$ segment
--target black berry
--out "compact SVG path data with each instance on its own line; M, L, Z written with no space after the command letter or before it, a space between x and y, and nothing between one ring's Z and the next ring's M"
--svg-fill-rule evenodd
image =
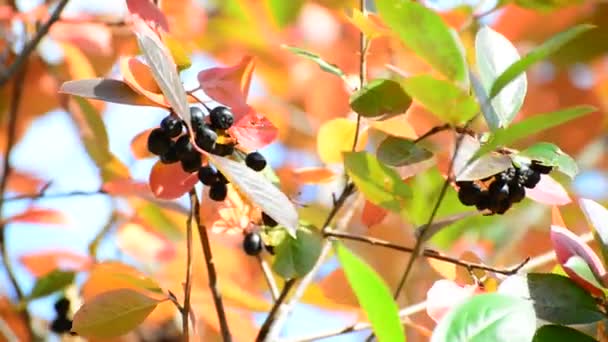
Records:
M246 156L245 161L246 165L250 168L256 171L260 171L264 169L266 166L266 161L263 155L258 152L251 152Z
M250 232L245 235L243 242L243 248L246 254L253 256L258 255L262 251L263 247L263 243L260 234L256 232Z
M482 191L479 195L478 202L475 204L477 209L480 211L487 209L490 207L490 196L488 192L489 191Z
M229 128L233 125L234 121L234 117L232 112L227 107L219 106L210 111L210 120L212 127L216 129L220 129L224 130Z
M467 206L471 206L477 204L481 192L481 188L476 183L470 182L458 182L460 186L458 194L458 197L461 203Z
M278 223L271 217L264 212L262 212L262 221L265 226L267 226L272 227L277 226Z
M171 146L172 142L169 136L160 128L156 128L150 132L147 143L147 147L150 152L156 155L161 155L167 153Z
M184 156L180 159L182 168L185 172L190 173L197 172L199 169L201 165L202 159L201 155L196 151L192 151L192 152Z
M538 161L532 161L531 166L530 164L529 168L541 174L548 174L552 171L553 167L540 164Z
M198 127L196 131L196 137L195 141L198 146L202 149L210 153L214 148L217 138L218 138L217 133L205 125L203 123L202 126Z
M218 182L222 184L227 184L231 182L224 176L224 174L219 171L218 172Z
M210 166L204 166L199 169L198 173L198 177L201 182L205 185L211 186L212 185L218 182L219 182L218 174L217 170Z
M523 200L525 196L525 190L523 186L523 185L514 182L509 184L509 201L513 203L517 203Z
M234 151L234 145L226 144L222 144L216 143L211 152L212 153L219 156L226 156L231 155Z
M494 199L498 202L508 199L509 195L509 187L507 184L497 181L495 181L490 185L489 190L490 197Z
M72 327L72 321L66 318L67 317L60 316L52 322L50 327L51 331L58 334L62 334L70 332L70 331Z
M70 306L70 302L67 298L63 297L61 298L55 302L54 306L55 312L56 312L58 316L64 316L68 313Z
M195 131L200 127L204 126L204 117L205 117L204 113L201 108L196 107L192 107L190 108L191 124L192 126Z
M160 124L160 127L169 137L174 138L178 136L182 133L183 127L182 122L179 118L175 116L170 114L163 119Z
M209 196L211 200L218 201L224 201L227 195L227 188L226 184L220 183L219 182L210 186L209 192Z
M167 152L160 155L160 159L162 163L166 164L170 164L178 162L180 160L178 157L176 149L173 142L171 142L171 146Z
M540 180L540 173L537 172L531 169L528 169L526 173L524 182L523 183L524 186L531 189L535 187L538 183Z

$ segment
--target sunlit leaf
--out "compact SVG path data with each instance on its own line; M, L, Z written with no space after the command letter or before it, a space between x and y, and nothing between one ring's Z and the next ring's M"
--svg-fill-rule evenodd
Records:
M372 155L366 152L348 152L344 154L344 163L346 171L356 186L370 202L392 211L399 212L403 210L405 205L404 201L412 195L411 190L403 181L396 171L385 165Z
M31 274L37 277L41 277L57 269L67 271L82 271L88 269L92 262L91 258L86 255L64 250L54 250L50 251L40 251L23 255L19 257L19 260Z
M169 259L175 257L177 245L165 236L157 231L150 229L145 225L134 222L126 222L118 227L116 234L116 245L122 252L138 261L143 263L154 262L161 262Z
M390 166L404 166L420 162L430 158L434 155L429 151L415 144L412 140L393 137L388 137L382 141L378 147L376 152L378 160Z
M74 282L75 276L75 272L68 272L59 270L55 270L47 274L36 280L35 284L28 297L28 301L29 300L35 299L47 296L51 294L64 288Z
M531 302L523 299L496 293L488 293L475 296L455 307L441 320L433 332L430 342L457 341L494 341L499 342L530 341L536 329L536 318Z
M133 155L136 159L142 159L155 156L147 149L147 143L150 133L154 129L152 128L141 132L135 136L131 142L130 148Z
M172 35L163 31L161 34L161 38L164 43L171 54L175 63L180 71L189 68L192 64L189 56L190 52L185 46L184 44L177 39Z
M356 124L354 121L343 118L337 118L326 122L319 128L317 135L317 152L321 160L325 163L334 163L342 161L342 152L350 151L352 148L356 132ZM359 141L360 146L365 144Z
M291 170L292 175L298 183L303 184L319 184L331 182L335 179L336 175L333 171L327 168L321 167L305 167Z
M427 313L435 322L439 322L443 316L447 314L449 310L473 296L482 292L477 285L460 286L452 280L442 279L435 282L427 292L426 301L426 309Z
M339 261L343 268L349 283L354 292L361 307L366 314L368 319L372 325L372 329L378 341L406 341L405 332L399 318L397 305L393 299L389 289L380 276L368 265L337 241L334 245Z
M497 77L492 86L490 92L490 98L494 97L513 80L523 73L532 65L546 58L550 55L558 51L561 47L581 34L593 28L593 25L583 24L571 28L554 36L527 54L521 59L511 65Z
M61 93L79 96L86 98L96 99L115 103L133 105L154 105L153 102L135 92L124 82L118 80L102 78L75 80L64 82L59 90Z
M148 0L126 0L127 7L130 14L139 16L143 20L149 25L153 28L161 27L163 31L169 31L169 26L166 17L154 3Z
M527 197L539 203L558 206L565 205L572 201L568 193L561 184L554 180L551 176L542 174L539 183L532 189L525 189Z
M351 95L350 100L350 105L353 110L360 115L366 117L375 117L383 115L391 115L403 113L408 109L411 104L411 99L398 82L387 79L375 79L364 86L356 92Z
M364 15L358 8L353 8L351 15L347 17L350 23L357 27L359 30L365 34L367 39L374 39L386 35L390 35L391 31L382 24L376 14L372 13L367 13Z
M252 150L262 148L275 141L279 134L277 127L267 118L253 110L253 108L249 106L244 106L242 110L239 108L232 110L236 118L240 117L229 130L231 136L235 138L240 145Z
M136 328L155 308L159 303L167 299L155 299L147 296L137 291L129 289L118 289L100 294L84 304L74 315L72 330L81 336L85 337L108 338L120 336Z
M596 342L597 340L588 335L573 328L567 326L559 325L544 325L537 330L533 338L532 342L545 342L566 341L589 342Z
M139 271L131 266L118 262L102 262L93 266L86 280L82 286L82 295L85 301L89 301L96 296L109 291L119 289L128 289L145 293L162 293L159 285L155 280Z
M195 186L194 185L199 181L196 173L191 174L183 171L180 163L167 164L157 161L150 172L149 179L149 185L155 197L167 200L176 199L182 196Z
M608 211L606 208L594 201L589 199L580 199L579 204L587 220L592 226L594 229L595 240L598 242L604 261L608 260Z
M404 44L450 80L460 83L463 87L467 89L468 81L467 69L461 43L455 33L451 31L439 15L432 10L416 2L388 0L377 0L376 4L378 12L387 25L398 34Z
M286 45L282 45L281 47L288 50L293 53L297 55L305 58L310 60L318 65L322 70L335 75L344 79L346 76L340 68L334 64L327 62L318 55L303 49L291 46Z
M544 165L556 167L561 172L567 175L571 178L574 178L578 172L578 167L574 159L565 153L557 146L553 144L544 142L540 142L533 145L518 153L518 155L522 155L531 159L539 161Z
M298 214L293 204L285 194L283 193L268 180L259 173L254 171L242 163L236 162L227 158L214 155L209 155L210 162L221 171L230 182L236 187L239 192L277 222L285 227L290 234L295 237L298 224Z
M294 0L290 1L276 0L267 0L266 3L269 8L273 18L280 28L283 28L288 25L292 23L298 16L300 10L304 4L304 0Z
M372 202L366 200L363 209L361 216L361 220L363 224L369 227L378 224L388 215L388 211L385 209L372 203Z
M467 121L476 115L479 111L479 106L476 100L459 87L447 81L434 78L428 75L420 75L406 78L402 82L403 86L408 94L414 99L443 121L454 124L459 124Z
M520 60L519 54L516 49L510 41L502 35L488 27L483 27L477 34L475 42L477 67L484 90L489 93L490 89L498 77L512 64ZM497 116L496 118L486 117L486 121L492 130L508 126L515 117L522 105L526 94L527 86L527 80L524 72L518 76L510 83L496 96L490 101Z
M29 207L24 211L20 213L7 218L6 222L13 223L21 223L40 224L44 224L65 225L69 223L68 219L62 212L55 209L50 209L33 207Z
M238 64L226 67L215 67L202 70L198 73L197 78L201 88L207 96L220 103L232 108L235 116L235 123L242 119L235 112L238 108L247 107L246 102L255 64L253 57L249 56L244 56ZM243 111L244 116L249 111Z
M322 240L320 235L315 231L308 228L298 227L296 238L289 236L285 237L279 245L274 249L276 253L272 267L275 272L286 279L296 278L305 276L313 267L320 255Z

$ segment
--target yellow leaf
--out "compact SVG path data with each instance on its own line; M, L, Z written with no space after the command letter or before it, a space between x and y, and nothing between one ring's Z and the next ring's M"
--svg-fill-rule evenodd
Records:
M163 42L169 50L177 66L180 71L189 68L192 64L189 56L189 52L183 44L173 36L167 32L161 31L161 37Z
M391 31L383 25L381 23L379 18L375 14L370 14L364 15L361 11L357 9L353 9L351 16L347 16L348 21L366 35L368 39L372 39L391 34Z
M356 131L356 122L354 121L343 118L338 118L325 122L320 128L317 137L317 151L321 160L326 163L338 163L342 161L342 152L351 151ZM357 150L361 150L365 145L367 141L367 135L365 131L360 136L358 141Z

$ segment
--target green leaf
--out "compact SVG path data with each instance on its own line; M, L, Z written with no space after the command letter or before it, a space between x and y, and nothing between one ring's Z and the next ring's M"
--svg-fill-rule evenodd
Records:
M422 104L431 112L443 121L454 124L459 124L467 121L476 115L479 110L479 106L475 98L469 95L461 89L448 81L436 79L428 75L421 75L419 76L409 77L402 81L403 86L408 94L414 99Z
M372 325L372 329L376 337L379 342L390 341L406 341L406 336L398 315L398 307L393 299L389 289L382 279L371 267L358 257L351 252L339 242L335 242L334 246L338 258L343 268L347 279L361 307L366 314L368 319Z
M375 79L356 92L351 95L350 100L350 105L353 110L364 117L375 117L387 114L397 114L404 113L409 107L412 101L410 97L401 86L398 82L387 79Z
M498 77L512 64L519 61L520 57L516 49L510 41L502 35L488 27L484 27L477 33L475 43L477 67L479 73L481 84L487 95ZM491 100L491 104L495 113L496 117L488 116L484 110L484 115L491 130L508 126L519 111L526 95L527 85L527 80L524 72L516 78L497 95Z
M167 299L154 299L132 289L117 289L97 295L89 301L84 303L74 316L72 330L82 337L91 338L110 338L122 335L134 329L145 320L146 317L156 308L157 304Z
M246 197L249 201L257 206L270 217L283 226L292 237L296 237L296 230L298 226L298 214L293 204L289 198L261 174L249 168L243 163L237 162L227 158L210 154L209 159L212 164L221 171L228 180L239 190L240 194Z
M384 21L393 31L397 33L403 43L450 80L460 83L464 88L468 88L468 75L462 45L456 33L450 30L441 17L432 10L416 2L401 0L376 0L376 6L379 14Z
M452 309L439 323L435 329L431 338L431 342L442 342L446 341L455 342L483 342L487 341L502 342L526 342L531 340L536 328L536 320L531 303L523 299L496 293L489 293L477 295Z
M287 235L275 249L276 253L273 265L273 270L285 279L290 279L304 276L312 269L320 255L321 249L322 239L318 232L301 226L297 231L297 239Z
M346 171L357 187L370 202L382 207L399 213L404 207L404 201L411 196L411 190L403 181L397 172L389 167L383 164L374 156L366 152L346 152L344 155L344 162Z
M473 160L501 146L508 146L523 138L533 135L545 130L559 125L595 111L596 108L589 106L576 106L571 108L535 115L518 122L507 128L502 128L493 132L487 143L482 146L476 153Z
M345 78L346 76L344 72L340 68L334 64L327 62L318 55L303 49L296 47L285 45L281 45L281 47L288 50L297 55L305 58L315 63L324 71L328 72L337 76L341 78Z
M523 73L533 64L546 58L557 51L567 43L577 37L581 34L595 27L593 26L594 25L584 24L569 29L554 36L530 52L521 59L510 66L495 80L491 88L490 94L490 98L494 98L506 86L517 77Z
M567 277L555 274L531 273L527 275L527 285L529 292L529 298L533 301L536 314L538 318L557 324L583 324L595 322L604 318L603 314L597 309L596 300L590 294Z
M75 274L74 272L69 272L58 270L53 270L53 271L43 276L37 280L29 296L28 295L28 300L31 300L47 296L57 291L61 290L69 285L74 282Z
M377 157L379 161L391 166L404 166L420 162L430 158L434 155L429 151L415 144L412 140L396 137L389 136L385 140L381 142L377 149Z
M566 326L558 325L544 325L537 330L533 338L532 342L561 342L559 341L567 342L571 341L582 342L596 342L597 340L588 335L581 332L575 329Z
M574 178L578 172L578 167L574 159L565 153L557 146L553 144L545 142L541 142L535 144L520 152L518 154L534 160L538 160L544 165L556 167L561 172L567 175L571 178Z
M570 270L574 272L585 281L598 289L602 289L603 287L598 281L595 276L588 263L581 256L577 255L572 255L566 262L562 267Z
M269 7L273 17L280 28L284 28L286 26L292 23L298 16L301 8L304 3L304 0L293 0L289 1L279 0L266 0Z
M129 172L128 167L118 159L115 155L110 152L107 132L101 116L98 112L86 99L79 97L73 97L80 109L70 110L71 117L79 130L81 139L87 152L96 165L99 169L103 180L105 182L117 179L122 179L129 178Z
M572 6L583 3L583 0L515 0L514 2L519 6L532 9L544 11L549 11L558 9L564 7L568 6Z

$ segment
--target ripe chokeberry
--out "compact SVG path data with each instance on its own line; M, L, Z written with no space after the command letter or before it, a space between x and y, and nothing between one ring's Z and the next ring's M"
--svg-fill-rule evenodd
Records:
M190 173L197 172L199 169L201 165L202 159L201 154L196 151L192 151L186 155L181 158L180 160L182 168L185 172Z
M477 203L475 205L478 210L481 211L489 208L491 203L490 202L490 197L489 192L484 190L479 195Z
M201 182L205 185L211 186L212 185L218 182L219 182L218 173L216 169L208 165L206 166L200 167L199 171L198 172L198 177Z
M509 198L509 185L499 181L494 181L490 186L488 190L491 197L492 198L499 202Z
M525 191L524 186L518 183L514 182L513 182L509 184L509 201L513 203L517 203L523 200L525 196Z
M198 146L202 149L208 152L212 152L215 146L217 138L218 138L217 133L208 127L204 123L196 129L196 137L195 141Z
M243 241L243 248L246 254L253 256L257 255L261 252L263 248L263 244L261 236L258 232L250 232L245 235Z
M221 183L217 182L219 183L212 184L210 187L209 192L209 198L215 201L224 201L227 195L227 188L226 184Z
M263 170L266 166L266 160L262 154L258 152L251 152L246 156L245 161L245 162L247 166L255 171L259 171Z
M458 197L461 203L468 206L476 205L479 200L479 197L482 191L479 185L473 182L458 182L460 189L459 187Z
M539 182L541 177L539 172L537 172L531 169L522 169L521 173L523 182L520 182L527 188L533 189L538 183Z
M194 107L190 107L190 119L193 130L195 130L196 131L199 127L204 126L204 117L205 117L204 113L201 108L196 107L192 106Z
M55 302L54 307L55 311L58 315L59 316L64 316L68 313L70 306L70 302L67 298L63 297L61 298Z
M210 118L211 126L216 129L226 130L232 126L234 122L234 116L230 109L223 106L219 106L210 111Z
M553 167L551 166L544 165L537 161L532 161L532 162L529 167L531 169L541 174L548 174L552 171Z
M62 334L70 332L70 331L72 327L72 321L63 316L60 316L53 320L50 327L51 331L58 334Z
M265 226L273 227L277 226L278 223L271 217L264 212L262 212L262 221Z
M212 153L219 156L226 156L231 155L234 151L234 145L226 144L222 144L216 143L211 152Z
M167 152L160 155L160 161L165 164L170 164L178 162L180 160L178 157L176 149L173 142L171 142L171 146Z
M182 122L179 118L175 116L170 114L163 119L160 124L160 127L169 137L174 138L178 136L182 133L183 127Z
M148 137L147 145L148 151L156 155L162 155L168 152L171 147L172 142L170 138L165 132L165 131L159 128L156 128L151 131Z

